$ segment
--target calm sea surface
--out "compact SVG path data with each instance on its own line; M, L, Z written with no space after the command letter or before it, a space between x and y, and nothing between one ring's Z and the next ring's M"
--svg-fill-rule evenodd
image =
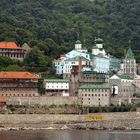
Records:
M128 132L124 131L115 131L111 132L105 131L98 131L90 130L92 131L80 130L60 130L62 131L54 130L47 130L45 131L16 131L0 132L0 140L140 140L140 131L132 131Z

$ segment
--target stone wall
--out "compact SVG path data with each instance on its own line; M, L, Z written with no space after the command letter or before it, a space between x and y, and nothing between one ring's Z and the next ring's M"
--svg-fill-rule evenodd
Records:
M125 98L120 98L116 96L117 97L112 97L111 100L111 104L115 105L119 105L123 104L127 105L128 104L136 104L140 103L140 98L134 98L136 97L132 98L129 97Z
M53 115L45 114L0 114L0 123L16 123L14 124L21 123L25 123L23 122L29 123L33 123L48 122L65 121L67 121L72 122L70 121L80 122L91 121L86 119L86 118L90 116L102 116L103 118L103 119L99 121L103 121L120 120L127 120L136 119L140 119L140 114L137 112L125 112L121 113L119 112L117 113L98 113L82 115L72 115L74 114L67 115L65 114L61 115L57 114Z
M74 104L78 104L79 102L79 101L78 97L70 96L71 97L67 97L57 96L59 97L53 96L55 97L13 97L7 98L7 104L12 104L27 105L25 104L32 105L36 105L34 104L43 105L53 105L51 104L59 105L63 105L67 104L69 105Z
M101 113L82 115L40 115L34 114L16 115L0 115L0 127L7 128L11 127L11 128L15 127L22 128L28 127L33 128L43 128L43 129L51 127L56 128L61 128L65 126L65 128L70 127L68 128L80 129L84 129L88 128L93 129L140 129L140 116L139 112L126 112L124 113ZM94 117L98 116L102 116L103 119L101 120L93 120L91 121L86 118L90 116Z

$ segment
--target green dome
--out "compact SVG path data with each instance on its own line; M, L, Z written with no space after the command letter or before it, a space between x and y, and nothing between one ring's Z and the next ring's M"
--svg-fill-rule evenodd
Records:
M81 44L81 42L82 41L78 40L74 43L77 44Z
M95 38L95 43L100 44L104 43L103 42L103 39L99 38L97 38L96 40Z

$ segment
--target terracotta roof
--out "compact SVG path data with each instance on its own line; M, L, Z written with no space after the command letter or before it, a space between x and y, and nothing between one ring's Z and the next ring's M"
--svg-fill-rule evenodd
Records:
M6 103L6 100L4 98L0 98L0 103Z
M33 74L29 72L0 72L0 79L38 79L41 78L37 75Z
M21 49L20 46L19 48L15 42L0 42L0 48L9 49Z

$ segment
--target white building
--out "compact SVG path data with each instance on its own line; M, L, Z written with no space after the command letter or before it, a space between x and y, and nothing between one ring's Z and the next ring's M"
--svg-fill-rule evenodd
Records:
M88 69L89 71L90 61L90 55L91 54L87 53L87 49L82 49L82 45L80 41L78 41L80 40L76 41L75 45L75 49L69 52L62 57L56 60L54 60L54 62L56 70L56 74L60 75L65 74L71 74L72 67L75 66L79 66L79 60L81 57L82 61L83 68L84 70Z
M110 71L108 70L119 70L120 66L120 61L117 59L113 57L113 58L107 55L103 47L103 41L101 38L97 38L96 40L95 38L95 45L92 50L92 53L87 52L87 49L83 48L81 43L79 40L75 42L75 49L69 52L62 57L56 60L54 60L54 62L56 70L56 74L60 75L67 74L71 74L71 72L73 68L73 66L79 66L79 58L83 59L82 60L82 64L81 62L82 67L82 71L87 71L92 70L96 72L101 72L106 73ZM115 62L115 65L112 64ZM117 69L116 67L117 65Z
M69 85L70 81L69 80L57 79L45 79L44 82L44 84L47 96L48 95L56 95L69 96L69 87L70 89Z
M110 62L108 58L104 57L101 55L97 55L96 57L95 55L92 61L93 65L92 64L93 68L93 71L102 73L106 73L109 72L109 67L110 69L109 65L110 67Z
M96 40L95 38L95 46L93 46L92 53L92 54L96 56L97 55L101 54L103 57L107 57L106 53L103 47L103 40L101 38L97 38Z

